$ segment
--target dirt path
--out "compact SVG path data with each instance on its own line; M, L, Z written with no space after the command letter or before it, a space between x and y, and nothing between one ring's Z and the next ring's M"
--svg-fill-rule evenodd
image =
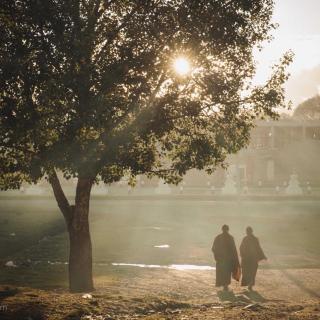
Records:
M0 305L7 307L0 312L0 319L28 319L36 320L89 319L93 320L112 319L147 319L151 320L170 319L178 319L182 320L195 319L284 319L292 320L301 319L315 320L320 318L320 269L264 270L259 270L257 281L256 292L250 294L235 282L232 287L233 293L223 294L214 287L214 271L184 271L152 269L141 269L124 267L110 270L111 277L101 276L95 279L97 290L87 299L78 294L70 294L62 290L44 291L26 288L21 288L17 291L12 290L5 298L4 289L0 292Z

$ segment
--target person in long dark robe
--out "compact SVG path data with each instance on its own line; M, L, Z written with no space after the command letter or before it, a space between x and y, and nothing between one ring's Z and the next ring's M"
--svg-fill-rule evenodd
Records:
M220 287L223 286L224 291L228 291L228 287L231 282L231 276L238 281L240 277L240 267L237 250L235 244L234 238L229 234L229 228L226 224L222 228L222 233L217 236L214 240L213 244L212 249L213 254L216 261L216 287Z
M244 237L240 246L241 265L242 269L242 275L241 286L248 286L250 292L255 284L255 280L257 272L258 266L259 261L267 259L260 245L258 238L253 235L253 229L248 226L246 230L247 236Z

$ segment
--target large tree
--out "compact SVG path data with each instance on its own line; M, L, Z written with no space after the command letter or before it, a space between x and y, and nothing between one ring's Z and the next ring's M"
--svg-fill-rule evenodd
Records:
M299 104L294 111L293 117L298 119L307 120L319 120L320 118L320 95L316 95Z
M246 145L255 119L262 116L277 117L277 108L285 105L282 85L286 79L285 66L291 58L287 55L274 68L266 85L256 87L251 83L256 70L252 50L268 39L270 30L274 28L271 22L273 0L36 0L1 0L0 33L2 41L0 49L0 143L1 189L19 188L23 181L34 183L46 176L51 185L59 207L65 219L70 238L69 281L71 291L87 291L93 289L92 270L92 252L88 220L90 192L93 184L101 181L108 184L127 176L133 181L136 175L157 176L175 184L191 168L204 169L211 173L218 165L223 165L227 155L236 152ZM74 204L69 203L60 184L57 172L62 172L65 178L77 178ZM183 57L182 66L189 62L190 70L184 74L173 67L175 59Z

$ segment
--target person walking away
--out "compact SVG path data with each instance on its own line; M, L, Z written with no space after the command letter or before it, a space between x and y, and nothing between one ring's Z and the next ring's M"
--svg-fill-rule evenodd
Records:
M212 250L216 263L216 287L220 287L223 286L223 290L228 291L228 287L231 282L231 276L238 281L240 280L240 275L241 271L238 256L237 250L235 244L234 238L229 234L229 227L226 225L222 225L222 233L215 238L213 243Z
M260 245L258 238L253 235L253 230L250 226L246 228L246 235L243 239L240 246L241 265L242 269L242 275L241 286L248 286L248 291L252 291L255 284L255 280L257 272L258 266L259 261L267 259Z

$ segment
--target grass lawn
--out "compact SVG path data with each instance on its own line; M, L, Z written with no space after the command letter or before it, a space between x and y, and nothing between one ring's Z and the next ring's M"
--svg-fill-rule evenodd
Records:
M166 265L175 264L214 265L210 251L213 237L220 232L221 225L225 223L230 226L230 231L239 246L246 226L251 225L259 239L269 259L264 268L315 268L320 266L320 210L320 201L214 201L178 200L132 200L128 198L121 200L95 198L91 203L91 230L93 242L94 266L96 275L105 275L116 272L127 272L123 269L111 267L110 263L133 263ZM68 248L68 237L66 233L63 219L54 201L49 199L0 199L0 282L41 287L66 286L66 279ZM3 265L11 259L17 264L19 268L8 268Z

